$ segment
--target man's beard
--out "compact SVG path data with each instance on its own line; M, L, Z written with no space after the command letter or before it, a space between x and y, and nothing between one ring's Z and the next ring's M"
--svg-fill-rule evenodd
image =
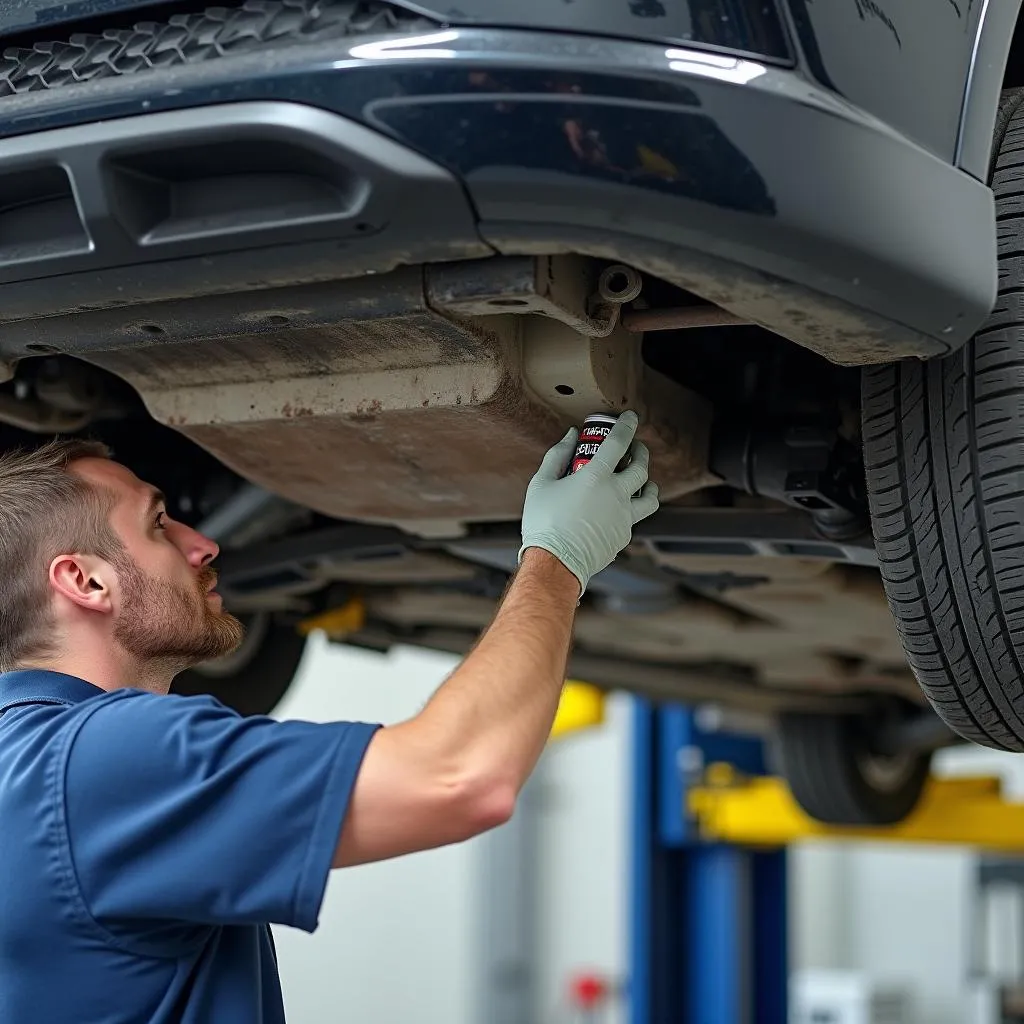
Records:
M241 622L228 612L213 610L206 596L216 577L216 572L208 567L201 569L192 588L146 576L137 564L125 554L116 564L122 597L122 607L113 628L113 639L128 653L142 662L160 662L178 672L201 662L231 653L239 646L244 636L244 628Z

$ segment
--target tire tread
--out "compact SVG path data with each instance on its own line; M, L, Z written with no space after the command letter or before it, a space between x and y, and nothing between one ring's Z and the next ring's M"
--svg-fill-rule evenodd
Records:
M1024 147L1004 145L1006 139L1020 140L1024 131L1024 89L1005 94L997 125L993 185L1006 250L1001 252L998 299L986 325L964 349L940 361L869 368L863 376L863 424L868 494L884 586L911 668L935 710L957 733L974 742L999 749L1024 751L1024 304L1024 260L1024 210L1011 206L1024 173Z

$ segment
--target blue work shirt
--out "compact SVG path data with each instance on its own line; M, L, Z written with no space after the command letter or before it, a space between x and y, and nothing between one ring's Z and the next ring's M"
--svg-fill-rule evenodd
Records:
M361 761L376 726L370 724L281 722L265 717L243 718L211 698L158 695L128 688L108 693L74 676L30 669L0 675L0 1007L4 1024L283 1024L284 1012L270 923L315 930L337 840Z

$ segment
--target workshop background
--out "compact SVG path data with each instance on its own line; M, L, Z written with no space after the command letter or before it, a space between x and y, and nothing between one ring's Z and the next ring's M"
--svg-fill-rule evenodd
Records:
M631 699L617 694L608 701L603 725L552 742L510 825L463 845L336 873L329 883L319 929L312 937L284 927L276 930L286 1004L292 1024L627 1024ZM977 996L970 981L977 915L976 856L963 848L816 842L794 847L789 862L791 957L794 981L894 988L900 997L885 1019L893 1024L960 1024L977 1019ZM398 721L416 712L457 662L449 656L402 648L386 655L329 645L317 634L309 645L299 677L275 714L285 719ZM1000 774L1011 798L1024 795L1024 759L976 748L943 753L937 769L940 774ZM999 966L1006 974L1021 971L1024 907L1010 898L989 924ZM608 994L589 1017L575 998L604 989Z

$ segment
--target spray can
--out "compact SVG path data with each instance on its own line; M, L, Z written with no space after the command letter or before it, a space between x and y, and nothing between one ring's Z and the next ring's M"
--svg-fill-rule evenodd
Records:
M575 473L587 465L597 452L599 446L608 435L610 431L617 421L617 416L605 413L594 413L586 417L579 432L578 442L567 475ZM628 461L628 455L623 461Z

